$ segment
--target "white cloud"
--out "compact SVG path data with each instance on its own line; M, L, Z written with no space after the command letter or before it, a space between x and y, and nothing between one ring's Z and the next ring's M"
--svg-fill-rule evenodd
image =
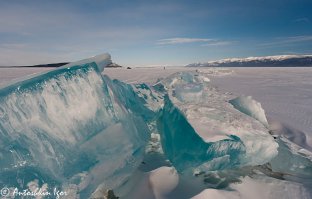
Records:
M300 23L310 23L310 20L308 18L304 17L302 18L298 18L294 20L293 21L293 22Z
M284 41L285 42L291 43L296 42L312 41L312 35L308 35L304 36L298 36L290 37L286 37Z
M38 52L23 50L1 49L0 47L0 66L12 66L29 65L58 62L64 61L67 60L63 57L56 57L58 56L53 57L48 53L42 52Z
M216 39L208 38L193 38L178 37L174 38L171 38L158 40L157 43L159 45L173 45L178 44L195 43L201 43L201 46L223 46L230 45L234 43L233 41L228 41Z
M214 41L214 39L202 38L182 38L176 37L178 38L171 38L158 40L157 43L159 45L166 45L179 44L192 43L203 42L207 42Z
M303 42L311 42L312 40L312 35L304 35L302 36L283 37L277 38L274 40L276 41L265 43L260 44L259 46L275 46L286 45L298 43Z
M230 45L234 43L233 41L214 41L201 45L204 46L225 46Z

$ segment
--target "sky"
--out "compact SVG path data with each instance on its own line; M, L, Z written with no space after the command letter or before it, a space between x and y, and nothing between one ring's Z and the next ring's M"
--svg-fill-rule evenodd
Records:
M69 61L75 61L106 52L110 53L114 62L126 66L185 65L196 62L201 62L236 57L263 56L287 54L312 54L312 0L183 0L132 0L14 0L0 0L0 66L36 64Z

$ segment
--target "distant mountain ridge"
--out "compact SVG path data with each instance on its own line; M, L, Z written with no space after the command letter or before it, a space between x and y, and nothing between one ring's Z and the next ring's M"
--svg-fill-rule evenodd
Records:
M0 66L0 68L21 68L36 67L60 67L70 63L71 62L64 62L60 63L56 63L46 64L33 65L25 66L27 65L23 66ZM106 66L108 68L116 68L123 67L115 63L111 63Z
M254 57L240 58L235 58L223 59L215 61L210 61L203 63L196 63L188 64L187 67L295 67L312 66L312 55L279 55L275 56Z
M0 66L0 68L16 68L31 67L59 67L67 64L70 62L64 62L60 63L56 63L46 64L33 65L17 66Z
M122 67L122 66L112 62L112 63L104 67L109 68L118 68Z

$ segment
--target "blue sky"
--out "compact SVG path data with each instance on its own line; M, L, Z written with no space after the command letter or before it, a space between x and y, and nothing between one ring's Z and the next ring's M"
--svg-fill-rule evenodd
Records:
M77 0L73 1L67 0L0 0L0 65L21 65L68 61L74 61L105 52L109 52L116 63L129 66L160 65L185 65L191 63L233 57L261 56L285 54L312 54L312 0L218 0L214 1L184 0L168 1L157 0L135 1L125 0Z

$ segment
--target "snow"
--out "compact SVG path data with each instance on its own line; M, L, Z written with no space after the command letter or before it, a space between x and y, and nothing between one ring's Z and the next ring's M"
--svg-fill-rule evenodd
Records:
M252 198L256 199L273 198L286 198L290 199L295 198L305 199L309 199L311 196L307 188L303 187L298 183L273 179L275 178L265 177L260 175L260 176L254 179L248 177L244 178L240 184L234 184L230 187L237 191L240 195L240 198L247 199Z
M279 180L273 178L267 177L261 175L256 178L246 177L242 179L241 183L234 184L230 186L230 190L225 190L207 189L203 191L199 194L191 198L194 199L213 199L217 198L226 199L230 198L233 199L251 199L249 198L258 199L274 199L283 198L291 199L295 198L306 199L310 199L311 196L308 190L297 183Z
M225 92L230 92L236 95L232 96L246 95L252 97L261 103L262 107L265 111L269 123L274 130L281 132L282 129L287 130L283 132L288 132L288 137L293 137L292 141L301 146L309 146L312 150L312 99L312 94L311 90L312 86L312 68L231 68L234 72L234 74L226 77L211 77L213 82L217 87Z
M150 171L149 178L150 185L153 191L156 198L163 198L171 192L177 187L179 181L179 177L177 173L174 168L165 167L161 167L151 172Z
M268 56L256 57L238 58L231 58L223 59L215 61L211 61L207 63L220 63L233 62L237 62L254 61L267 60L278 61L293 58L297 58L312 57L312 55L277 55L273 56Z
M0 68L0 88L6 84L10 83L11 82L15 79L19 79L23 77L26 79L27 78L36 74L46 71L51 70L51 68Z
M312 55L277 55L275 56L251 57L243 58L228 58L219 60L204 62L206 63L193 63L186 66L191 67L205 67L222 66L226 65L227 66L236 66L236 64L240 64L242 66L247 66L245 67L257 65L258 66L265 66L269 64L268 66L278 65L283 66L281 65L289 66L294 63L299 64L305 66L309 66L311 65ZM287 61L291 61L288 64Z
M183 67L167 67L166 69L154 67L149 67L151 68L134 68L130 69L120 68L106 68L105 70L105 74L111 77L109 78L122 80L123 82L131 84L136 83L154 83L159 79L161 79L180 71L195 71L195 69Z

